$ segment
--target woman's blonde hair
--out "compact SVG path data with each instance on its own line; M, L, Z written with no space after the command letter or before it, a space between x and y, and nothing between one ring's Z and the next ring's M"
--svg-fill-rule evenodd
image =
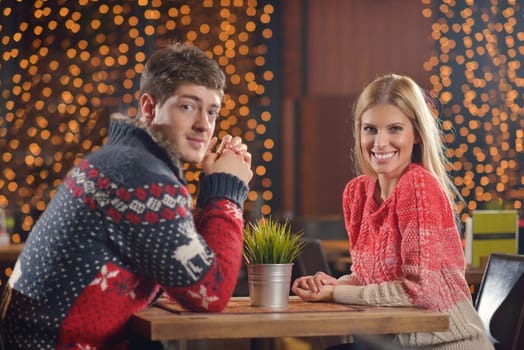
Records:
M379 105L393 105L403 112L411 121L417 137L421 141L414 145L412 159L413 163L419 163L434 176L442 185L452 206L456 209L455 201L459 195L446 170L446 164L449 163L444 153L444 148L435 100L431 97L410 78L402 75L388 74L376 79L364 89L358 99L353 111L355 144L355 158L358 169L361 173L376 176L375 172L364 156L361 143L362 114L368 110Z

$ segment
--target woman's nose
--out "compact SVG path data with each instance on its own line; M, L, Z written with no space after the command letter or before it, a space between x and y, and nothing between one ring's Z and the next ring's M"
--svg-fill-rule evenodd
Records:
M374 140L374 146L377 147L382 147L386 145L387 143L387 135L383 132L380 131L376 133Z

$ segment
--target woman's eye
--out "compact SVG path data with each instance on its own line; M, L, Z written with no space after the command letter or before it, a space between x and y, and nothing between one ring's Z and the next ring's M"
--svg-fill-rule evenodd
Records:
M375 128L368 126L364 126L363 129L364 132L369 133L373 133L375 130Z
M401 126L393 126L392 128L391 126L391 130L394 132L398 132L403 130Z

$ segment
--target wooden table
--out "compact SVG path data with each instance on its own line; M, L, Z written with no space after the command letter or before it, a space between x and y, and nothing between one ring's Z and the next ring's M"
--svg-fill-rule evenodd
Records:
M349 244L348 240L321 240L321 243L322 247L327 254L331 253L336 254L348 255L349 253Z
M16 261L24 246L23 242L19 244L0 245L0 261Z
M380 334L443 331L449 329L449 315L426 310L406 307L355 307L332 303L309 303L292 296L289 304L300 307L301 311L262 311L249 305L249 297L233 297L228 306L234 303L245 303L244 311L238 313L225 311L221 313L178 313L156 306L152 306L134 315L132 319L132 328L134 332L152 340L172 341L178 340L261 338L323 336Z

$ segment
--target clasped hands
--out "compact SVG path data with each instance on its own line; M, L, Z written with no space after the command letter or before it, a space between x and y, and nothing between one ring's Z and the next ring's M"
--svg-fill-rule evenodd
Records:
M292 286L291 291L305 301L333 301L333 296L334 286L339 284L339 280L323 272L319 271L315 275L299 277L294 282Z
M251 161L252 157L245 143L243 143L241 138L237 136L234 137L229 134L223 137L215 152L212 151L218 143L218 138L214 136L211 140L203 160L201 164L203 172L208 175L214 173L227 173L238 177L247 185L254 175L251 169Z

